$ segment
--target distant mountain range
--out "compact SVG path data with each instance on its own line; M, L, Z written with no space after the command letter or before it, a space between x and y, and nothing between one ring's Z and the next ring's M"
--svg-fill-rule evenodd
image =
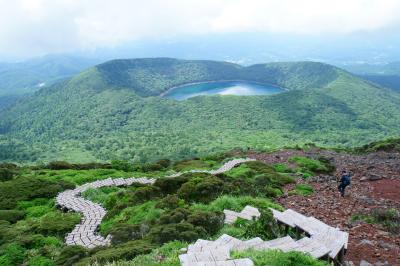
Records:
M219 150L250 147L261 150L267 150L313 142L323 146L349 147L400 134L400 94L362 79L334 66L313 62L294 62L259 64L246 67L226 62L195 60L182 60L167 58L113 60L90 68L70 78L56 83L20 100L13 106L2 112L0 116L0 160L25 162L59 160L77 161L81 162L120 159L138 161L153 160L165 157L178 158L199 155ZM202 96L179 102L158 96L173 86L194 82L235 79L268 83L287 88L287 92L271 96Z
M358 75L363 78L385 87L400 91L400 62L390 62L392 63L380 64L362 64L350 65L346 67L346 69Z

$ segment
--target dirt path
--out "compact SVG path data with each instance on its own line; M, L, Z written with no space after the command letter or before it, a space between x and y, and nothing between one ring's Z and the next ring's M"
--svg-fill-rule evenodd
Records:
M364 156L357 156L322 150L312 150L308 152L293 150L288 150L272 153L249 153L249 157L258 159L270 164L277 163L287 163L288 158L295 155L299 155L314 158L322 156L327 158L338 168L334 176L319 176L309 181L299 181L307 182L314 187L315 192L312 196L306 197L296 195L280 197L277 201L286 208L290 208L317 218L332 226L336 226L350 233L349 248L345 259L358 265L362 259L372 263L390 263L385 265L400 265L400 236L388 233L382 227L361 222L352 222L351 218L354 214L368 212L376 208L395 208L400 211L400 153L374 153ZM346 197L340 197L337 187L336 178L343 169L349 170L352 174L352 184L346 191ZM360 181L364 179L380 179L376 181ZM288 191L292 189L293 184L284 188Z

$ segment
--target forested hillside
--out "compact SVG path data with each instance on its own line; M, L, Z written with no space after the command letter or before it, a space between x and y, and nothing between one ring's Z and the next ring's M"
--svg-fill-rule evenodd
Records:
M398 93L375 86L342 70L326 64L309 62L264 64L245 67L229 63L208 61L194 61L161 58L153 59L115 60L96 66L70 79L40 91L21 101L15 106L0 115L0 160L24 162L58 160L76 161L80 162L115 159L140 161L153 160L165 157L178 158L199 155L214 151L249 147L262 150L267 150L313 142L323 146L336 146L349 147L400 134L400 97ZM190 82L235 79L270 83L289 89L285 92L272 96L215 96L197 97L181 102L157 96L174 86Z

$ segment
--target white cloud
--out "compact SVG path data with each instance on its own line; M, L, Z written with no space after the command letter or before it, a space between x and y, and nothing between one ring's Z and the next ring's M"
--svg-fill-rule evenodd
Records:
M233 32L268 32L306 34L333 33L348 33L360 31L374 31L398 25L400 20L400 1L395 0L237 0L79 0L0 0L0 53L28 55L61 52L78 49L88 49L100 47L110 47L137 40L178 36L182 34L195 34Z

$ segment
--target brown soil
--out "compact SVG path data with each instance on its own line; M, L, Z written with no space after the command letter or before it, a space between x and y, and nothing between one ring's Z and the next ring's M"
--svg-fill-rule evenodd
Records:
M332 175L320 175L306 181L301 178L297 179L299 183L307 183L313 186L315 191L313 195L306 197L296 195L288 196L288 194L276 200L286 208L290 208L309 216L313 216L332 226L338 227L345 231L349 232L349 242L345 260L352 261L357 266L362 259L372 263L387 262L391 265L400 265L400 236L386 232L384 228L379 225L351 221L352 215L359 213L367 213L376 208L395 208L400 211L400 154L379 152L361 156L352 155L330 151L314 149L307 152L295 150L288 150L271 153L263 153L249 152L248 156L265 162L269 164L280 163L288 163L288 158L295 155L305 156L316 159L321 156L329 159L337 168L336 173ZM352 183L346 190L346 195L343 199L336 188L338 184L336 180L343 169L349 170L352 174ZM376 181L360 181L360 179L371 179L380 179ZM294 185L288 185L284 190L290 191Z

